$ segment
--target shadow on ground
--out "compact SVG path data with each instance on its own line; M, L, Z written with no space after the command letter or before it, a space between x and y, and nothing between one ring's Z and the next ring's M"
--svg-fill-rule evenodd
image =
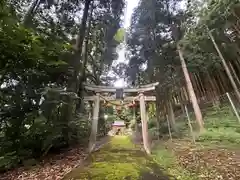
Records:
M140 150L140 148L134 145L128 137L115 137L111 139L110 143L106 145L101 149L89 156L85 163L65 176L64 180L170 180L175 178L168 175L165 172L153 159Z

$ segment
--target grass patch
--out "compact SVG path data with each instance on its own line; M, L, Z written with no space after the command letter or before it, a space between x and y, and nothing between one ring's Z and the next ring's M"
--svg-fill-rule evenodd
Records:
M225 144L232 144L239 145L240 147L240 133L234 132L234 130L230 128L225 128L219 127L221 128L217 128L213 129L214 128L208 129L199 136L198 141L202 142L207 141L211 142L214 141L221 142Z
M236 146L240 147L240 125L230 106L224 106L219 109L212 107L203 110L205 131L204 131L200 134L198 133L197 129L197 124L195 118L194 113L190 113L190 117L191 121L193 127L196 140L198 142L206 145L214 143L216 145L220 144L223 146L237 147ZM176 120L176 124L177 128L180 133L176 135L175 137L173 132L173 137L177 139L184 139L187 137L191 138L191 134L188 125L186 117L181 117L180 119Z
M181 167L178 163L176 158L174 154L171 150L166 149L162 149L164 148L158 146L153 152L153 156L156 162L165 169L168 171L166 172L173 176L177 179L182 180L198 180L198 179L195 174L191 173L185 169Z
M229 147L234 146L239 146L240 148L240 125L237 120L236 118L228 107L226 107L221 110L217 111L209 111L206 116L205 119L205 125L206 131L205 131L198 137L197 141L205 143L211 143L220 144L224 146L225 145Z

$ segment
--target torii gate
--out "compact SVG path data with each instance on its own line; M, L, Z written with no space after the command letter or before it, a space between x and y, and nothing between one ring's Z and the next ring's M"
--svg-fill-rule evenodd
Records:
M156 101L156 97L154 96L144 96L144 92L152 91L156 89L154 88L160 83L156 82L158 83L154 83L138 87L139 88L126 88L120 89L115 87L101 86L89 85L85 85L85 89L91 91L95 92L97 94L94 96L88 96L84 97L84 101L93 101L94 103L93 114L93 118L91 130L91 133L89 141L89 152L92 152L95 147L98 124L99 113L100 103L101 100L106 101L114 101L118 99L122 100L123 101L129 101L131 102L136 101L140 101L140 110L142 125L142 129L143 143L145 151L149 154L151 153L150 149L150 145L148 139L148 126L146 116L146 107L145 102L148 101ZM114 98L113 96L109 97L101 96L100 93L116 93L116 95ZM138 96L136 97L131 96L127 97L123 97L124 92L125 93L138 93Z

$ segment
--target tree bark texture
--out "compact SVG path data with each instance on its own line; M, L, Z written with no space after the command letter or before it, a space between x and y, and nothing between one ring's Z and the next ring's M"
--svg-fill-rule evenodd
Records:
M177 48L179 55L181 63L182 68L186 82L187 87L189 95L190 98L193 106L194 111L196 118L200 131L204 129L204 126L202 114L199 106L197 100L192 84L186 64L180 45L178 45Z
M174 132L175 131L176 132L177 131L175 119L174 113L172 105L172 102L170 100L166 103L168 103L168 111L167 115L168 113L168 118L171 126Z
M78 93L79 81L79 75L81 68L81 58L83 47L82 49L84 39L85 37L86 32L86 28L87 20L89 12L90 4L92 0L85 0L84 10L83 13L82 22L80 28L78 37L77 37L75 50L74 57L74 72L73 76L70 80L68 86L68 90L74 92Z

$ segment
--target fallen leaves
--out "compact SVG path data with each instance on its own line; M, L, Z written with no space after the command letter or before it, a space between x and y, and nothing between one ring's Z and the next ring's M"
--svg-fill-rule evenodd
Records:
M67 151L58 155L53 156L48 159L47 158L39 164L29 169L22 167L13 170L5 173L6 174L1 175L0 179L3 180L59 180L63 178L65 174L66 174L81 163L86 156L87 154L85 153L83 148L78 147Z
M178 158L179 164L191 172L198 175L199 179L204 180L240 180L240 151L236 151L223 148L203 148L195 147L187 143L182 144L180 143L173 143L168 147L173 150L177 157Z
M0 175L0 180L58 180L62 179L65 175L81 164L87 156L88 155L86 151L86 150L81 147L75 147L57 155L52 156L50 155L43 160L42 162L37 165L30 168L22 167L9 171L5 173ZM96 143L96 148L95 150L99 149L102 145L108 142L108 138L102 138L101 140Z

